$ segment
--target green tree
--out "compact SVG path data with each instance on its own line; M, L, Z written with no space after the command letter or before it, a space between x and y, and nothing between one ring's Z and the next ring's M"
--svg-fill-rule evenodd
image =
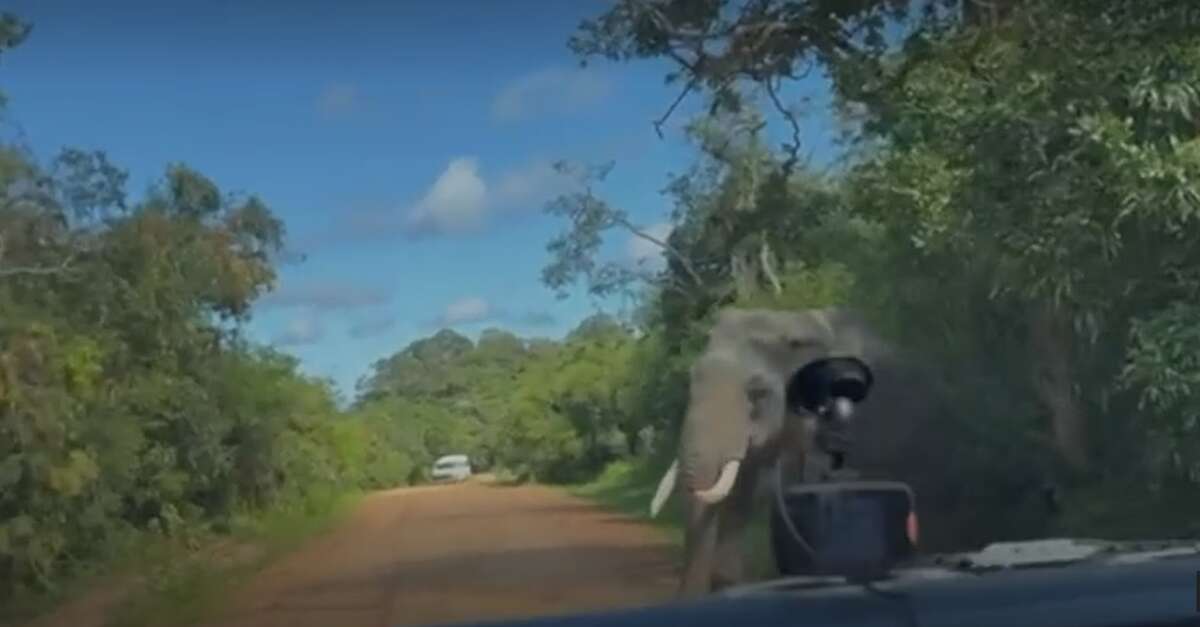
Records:
M127 175L101 152L66 149L44 166L18 146L2 145L0 157L0 607L24 592L52 590L81 566L110 557L132 535L156 533L183 535L224 528L235 512L307 503L327 492L402 483L412 471L411 450L390 425L339 412L331 383L299 374L297 360L247 343L240 333L255 300L272 288L285 228L260 198L223 194L216 183L182 164L169 165L161 181L140 199L126 196ZM18 43L31 31L7 13L0 20L0 53Z
M679 186L685 207L673 216L672 249L702 273L716 254L731 259L707 286L716 296L683 299L666 280L651 282L643 326L671 335L669 353L693 345L713 307L729 302L789 307L845 301L861 309L887 334L940 366L941 398L950 417L938 420L964 451L960 475L998 486L1006 477L1057 464L1059 477L1117 486L1128 480L1146 487L1197 475L1187 443L1193 426L1190 359L1195 249L1186 233L1195 213L1196 95L1196 12L1184 3L1041 1L914 3L903 1L847 3L783 0L746 3L622 0L597 19L585 21L570 45L585 58L658 59L673 65L668 79L709 98L711 123L738 130L733 145L750 145L756 127L730 127L728 119L754 120L756 102L775 109L794 133L781 152L764 156L762 177L749 176L754 158L724 162L727 174L691 176ZM827 74L853 141L848 167L825 183L806 174L796 155L801 139L794 112L781 100L782 85L816 67ZM604 204L577 202L567 237L580 243L551 250L559 267L589 268L586 262L560 263L565 252L584 258L594 255L583 207L602 217ZM752 246L759 223L776 228L766 243L779 262L737 263L739 246ZM1001 505L973 502L978 511L1002 511ZM699 164L720 155L703 147ZM741 197L749 211L728 212Z

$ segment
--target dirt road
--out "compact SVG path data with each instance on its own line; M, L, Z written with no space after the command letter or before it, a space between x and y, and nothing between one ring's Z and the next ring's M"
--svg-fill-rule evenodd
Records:
M667 600L673 592L675 563L673 549L657 531L546 487L509 487L477 482L457 485L403 489L371 495L342 526L268 568L238 594L229 613L210 627L363 627L415 625L541 615L584 610L635 606Z

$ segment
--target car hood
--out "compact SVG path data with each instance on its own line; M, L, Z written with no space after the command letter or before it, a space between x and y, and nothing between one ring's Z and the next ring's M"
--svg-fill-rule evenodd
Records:
M1186 540L1113 541L1079 538L1053 538L1026 541L993 543L977 551L920 556L893 571L885 580L898 582L926 579L937 579L985 576L989 573L1022 569L1062 567L1081 564L1135 564L1175 558L1200 556L1200 540ZM845 578L797 576L732 587L717 594L724 596L739 596L775 592L792 592L849 585Z

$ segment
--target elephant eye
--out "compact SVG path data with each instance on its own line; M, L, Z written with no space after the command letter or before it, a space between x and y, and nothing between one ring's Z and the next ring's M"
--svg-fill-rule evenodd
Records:
M748 400L752 403L757 403L768 396L771 390L767 381L760 375L752 375L746 384L746 393Z

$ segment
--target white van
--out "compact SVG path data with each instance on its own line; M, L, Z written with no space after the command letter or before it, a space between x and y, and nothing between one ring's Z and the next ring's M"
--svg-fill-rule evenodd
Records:
M472 475L469 456L461 454L441 456L435 462L432 469L431 476L434 481L464 481Z

